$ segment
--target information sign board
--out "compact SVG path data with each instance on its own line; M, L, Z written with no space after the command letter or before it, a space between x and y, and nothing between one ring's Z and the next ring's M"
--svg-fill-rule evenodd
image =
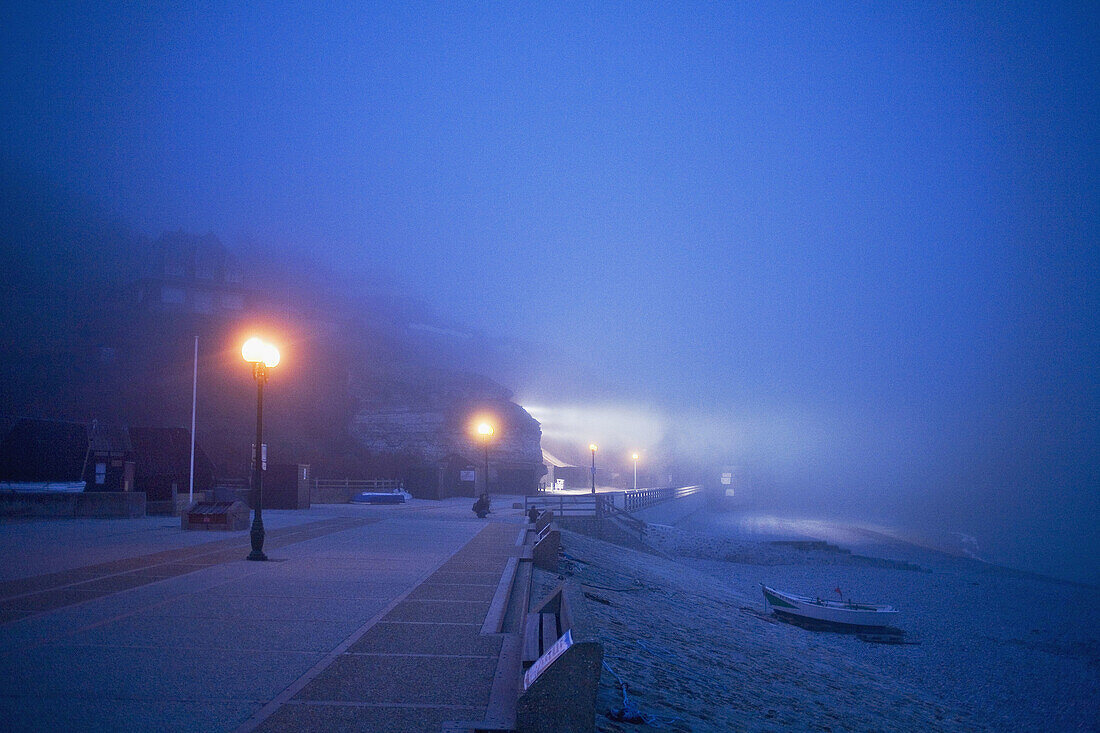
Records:
M544 671L566 651L573 643L571 636L571 630L567 630L565 634L540 657L532 665L527 671L524 676L524 690L529 689L536 680L540 674Z

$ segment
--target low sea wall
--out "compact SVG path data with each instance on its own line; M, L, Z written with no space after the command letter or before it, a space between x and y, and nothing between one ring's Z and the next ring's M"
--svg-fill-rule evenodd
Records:
M146 494L142 492L0 492L0 516L73 518L78 517L128 518L146 517Z

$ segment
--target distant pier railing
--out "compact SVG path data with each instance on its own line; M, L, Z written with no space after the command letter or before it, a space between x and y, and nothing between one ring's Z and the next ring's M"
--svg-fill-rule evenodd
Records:
M662 502L689 496L702 491L703 486L696 486L656 488L593 494L542 494L534 496L526 496L524 500L524 511L529 510L532 506L541 509L552 509L558 517L593 517L600 518L614 514L641 510Z
M629 512L643 509L665 501L686 497L702 491L702 485L695 486L642 489L623 492L623 509Z

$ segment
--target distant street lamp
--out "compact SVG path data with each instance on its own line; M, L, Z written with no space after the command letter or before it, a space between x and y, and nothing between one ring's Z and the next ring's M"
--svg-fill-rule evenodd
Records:
M256 337L247 340L242 348L242 357L253 366L253 376L257 384L257 403L256 436L253 454L252 483L254 502L254 517L250 533L252 550L246 559L256 561L263 561L268 559L263 550L265 534L262 518L262 420L263 388L267 378L267 370L278 365L280 358L279 349L273 344L267 343Z
M477 432L483 444L484 456L485 494L489 495L489 472L488 451L489 443L494 434L494 429L492 425L486 422L481 422L477 428Z
M596 476L595 457L597 449L596 444L592 443L589 447L592 456L591 471L591 493L596 494L595 485Z
M637 463L640 455L636 452L632 453L632 457L634 465L634 490L637 490Z

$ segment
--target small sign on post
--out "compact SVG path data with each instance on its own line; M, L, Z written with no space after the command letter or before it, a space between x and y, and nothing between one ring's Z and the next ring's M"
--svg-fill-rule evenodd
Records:
M261 471L267 471L267 444L263 443L261 446ZM252 443L250 453L250 467L255 468L255 443Z
M566 651L573 643L570 629L562 636L528 669L524 676L524 690L529 689L534 683L540 674L544 671Z

